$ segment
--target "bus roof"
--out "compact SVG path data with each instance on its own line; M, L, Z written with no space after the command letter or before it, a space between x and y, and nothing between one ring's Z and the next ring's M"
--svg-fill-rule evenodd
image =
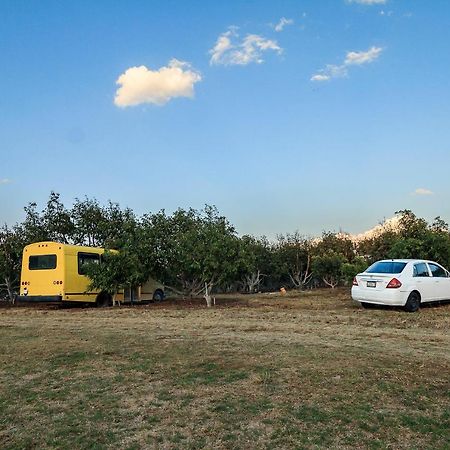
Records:
M42 242L36 242L25 246L24 250L27 249L47 247L50 249L54 249L56 247L78 251L87 251L85 252L93 251L98 252L102 252L106 249L99 247L94 247L74 245L61 243L50 241L44 241Z

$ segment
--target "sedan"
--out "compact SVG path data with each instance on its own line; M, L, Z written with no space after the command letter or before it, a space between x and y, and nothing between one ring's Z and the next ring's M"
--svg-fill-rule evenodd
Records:
M379 261L375 263L362 273L358 274L353 280L352 293L352 298L366 308L370 307L375 304L381 305L402 306L406 312L416 312L422 303L450 300L450 272L436 262L421 260L405 260L396 259Z

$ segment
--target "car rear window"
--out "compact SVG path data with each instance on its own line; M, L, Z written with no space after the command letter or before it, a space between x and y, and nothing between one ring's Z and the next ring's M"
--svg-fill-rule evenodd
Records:
M391 261L387 261L385 262L376 262L366 270L366 273L392 274L398 274L402 272L407 264L408 263Z

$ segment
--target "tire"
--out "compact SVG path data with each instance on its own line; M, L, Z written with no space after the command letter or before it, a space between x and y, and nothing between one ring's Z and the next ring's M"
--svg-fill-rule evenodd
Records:
M163 301L164 299L164 293L162 290L158 289L154 292L152 300L156 303L159 303Z
M100 293L102 294L99 294L96 300L96 306L101 308L111 306L112 304L112 297L108 294L104 293Z
M375 306L373 304L365 302L361 302L361 306L365 309L371 309Z
M412 291L414 292L411 292L403 309L407 312L416 312L420 308L421 298L420 294L416 291Z

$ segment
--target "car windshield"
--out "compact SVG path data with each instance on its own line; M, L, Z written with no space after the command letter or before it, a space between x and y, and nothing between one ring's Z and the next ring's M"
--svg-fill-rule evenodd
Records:
M376 262L365 271L366 273L389 274L398 274L402 272L407 264L407 263L403 262L387 261L382 261L380 262Z

